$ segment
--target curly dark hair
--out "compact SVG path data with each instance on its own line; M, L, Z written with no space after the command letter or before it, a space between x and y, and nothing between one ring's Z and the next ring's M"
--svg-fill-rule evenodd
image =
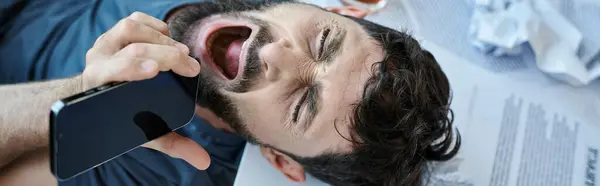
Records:
M421 48L419 43L407 33L394 30L365 20L348 17L359 23L369 33L372 38L380 43L385 52L385 57L381 62L375 63L372 67L373 76L366 82L362 99L356 104L352 117L351 136L346 138L353 143L353 151L348 154L326 154L315 157L299 157L292 154L283 152L300 163L309 174L327 183L338 186L368 185L385 186L423 185L425 180L423 175L427 173L427 161L444 161L450 159L457 153L460 146L460 134L452 128L453 112L449 107L451 99L450 85L447 78L431 53Z

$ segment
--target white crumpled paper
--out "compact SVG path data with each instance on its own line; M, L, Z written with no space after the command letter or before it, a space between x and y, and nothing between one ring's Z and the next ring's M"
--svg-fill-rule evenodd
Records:
M530 45L536 57L536 64L540 70L555 78L575 86L586 85L600 76L600 65L588 64L594 60L583 60L578 57L578 51L584 38L581 32L553 6L549 0L475 0L476 6L472 20L469 34L472 39L472 43L477 49L495 56L510 55L520 55L525 45Z

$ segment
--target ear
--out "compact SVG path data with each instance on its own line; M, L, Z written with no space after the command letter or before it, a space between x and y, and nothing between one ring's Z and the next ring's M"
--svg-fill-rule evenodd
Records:
M359 18L365 18L368 13L365 11L359 8L352 6L347 6L343 7L330 7L326 8L327 10L340 14L354 17Z
M304 168L297 162L288 156L278 151L268 147L261 146L261 153L267 160L270 164L286 176L289 180L296 182L301 183L305 182L306 178Z

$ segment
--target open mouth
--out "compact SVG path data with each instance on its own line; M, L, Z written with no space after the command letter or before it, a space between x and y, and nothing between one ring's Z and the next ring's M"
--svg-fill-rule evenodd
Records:
M226 78L229 80L235 79L240 71L240 61L243 59L246 43L252 33L252 29L246 26L225 26L223 27L217 28L212 32L210 32L206 40L205 47L206 52L213 63L212 66Z

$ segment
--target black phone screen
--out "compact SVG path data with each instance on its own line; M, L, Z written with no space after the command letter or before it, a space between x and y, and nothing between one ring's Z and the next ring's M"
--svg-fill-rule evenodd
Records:
M188 90L197 90L197 77L185 79L170 72L161 72L157 77L148 80L109 85L91 90L87 92L64 99L54 105L51 115L51 166L56 177L61 180L69 179L131 150L145 143L184 126L193 118L195 106L195 93ZM196 88L190 86L189 82L195 82ZM183 86L183 80L189 83Z

